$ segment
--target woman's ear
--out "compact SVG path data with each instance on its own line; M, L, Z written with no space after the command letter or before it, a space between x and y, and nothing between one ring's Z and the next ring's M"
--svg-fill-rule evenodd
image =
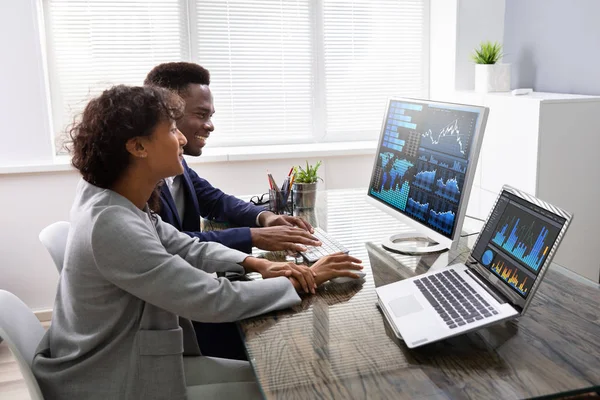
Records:
M142 158L146 158L148 154L147 153L146 149L145 149L140 137L136 137L129 139L126 143L126 147L127 151L135 157Z

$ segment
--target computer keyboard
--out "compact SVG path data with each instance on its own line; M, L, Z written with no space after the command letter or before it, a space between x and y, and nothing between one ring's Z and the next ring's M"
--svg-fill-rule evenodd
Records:
M347 253L350 251L334 239L329 236L326 232L319 228L314 228L313 236L320 240L322 244L321 246L306 246L307 250L304 252L299 252L307 262L312 263L317 261L321 258L327 255L333 254L339 252Z
M463 278L453 270L447 270L441 272L423 277L424 278L414 280L415 284L447 325L451 329L497 315L498 313L487 301L465 282Z

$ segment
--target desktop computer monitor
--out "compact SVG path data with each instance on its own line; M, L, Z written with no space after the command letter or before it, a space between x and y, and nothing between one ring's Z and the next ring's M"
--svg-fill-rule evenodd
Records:
M412 227L418 232L394 235L383 242L385 249L409 254L438 252L457 247L459 240L489 110L485 107L411 99L389 99L383 123L367 196L367 201ZM401 239L413 239L424 235L432 245L422 246L409 245Z

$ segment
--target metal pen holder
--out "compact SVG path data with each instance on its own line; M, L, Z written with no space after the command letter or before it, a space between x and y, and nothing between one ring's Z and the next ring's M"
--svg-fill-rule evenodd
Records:
M269 210L275 214L286 215L293 215L294 208L293 199L293 191L286 192L274 189L269 189Z

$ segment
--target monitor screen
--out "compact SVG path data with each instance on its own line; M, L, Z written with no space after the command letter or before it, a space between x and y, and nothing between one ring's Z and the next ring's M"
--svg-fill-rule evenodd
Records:
M485 108L472 106L413 100L390 100L379 143L368 195L405 216L451 240L457 228L457 215L462 209L466 210L464 190L468 171L473 174L470 164L477 164L478 148L474 149L473 145Z
M485 226L471 255L482 265L496 275L502 281L523 298L527 297L559 234L565 223L566 219L515 195L503 190Z

